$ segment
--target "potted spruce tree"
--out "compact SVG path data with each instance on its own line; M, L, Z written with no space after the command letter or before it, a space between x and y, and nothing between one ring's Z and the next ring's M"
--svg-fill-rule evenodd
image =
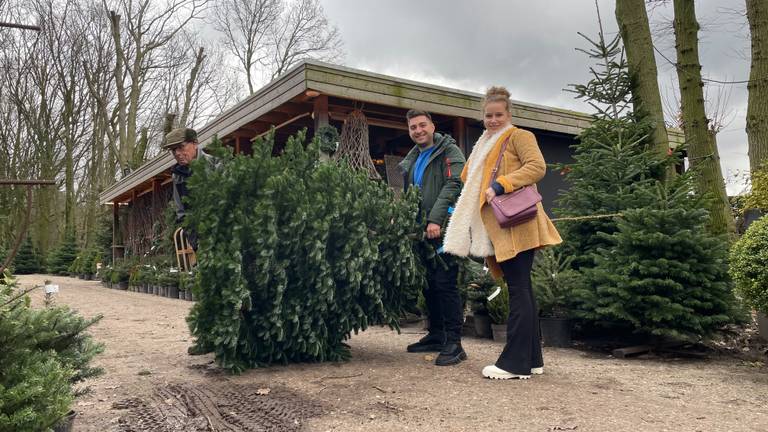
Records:
M494 341L504 343L506 342L507 328L507 322L509 314L509 293L505 282L501 282L496 286L491 294L488 298L487 304L488 312L491 322L492 335Z
M577 271L570 269L574 256L565 256L554 248L546 248L539 252L535 259L532 272L532 282L540 313L539 321L544 346L567 347L571 345L571 335L572 323L569 304L572 290L579 279Z
M472 313L474 330L476 336L480 338L492 338L491 321L489 313L487 296L492 293L480 285L470 284L467 294L469 306Z
M492 338L491 323L491 319L488 311L487 298L494 290L497 284L487 270L482 264L470 259L465 261L460 278L461 286L465 287L462 293L471 312L472 316L472 324L474 328L474 333L477 337L484 338Z

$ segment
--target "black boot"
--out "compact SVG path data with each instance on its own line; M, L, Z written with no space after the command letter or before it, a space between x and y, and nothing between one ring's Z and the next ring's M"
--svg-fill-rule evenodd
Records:
M454 343L447 343L441 351L435 361L435 365L440 366L446 366L458 364L462 361L467 359L467 355L463 349L460 342L456 342Z
M425 336L415 343L411 344L407 346L407 352L415 353L422 352L439 352L443 349L445 337L440 335L430 333Z

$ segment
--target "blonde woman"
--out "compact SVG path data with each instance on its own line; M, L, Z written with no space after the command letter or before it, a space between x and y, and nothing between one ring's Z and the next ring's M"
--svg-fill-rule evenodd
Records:
M511 104L509 91L502 87L491 87L486 93L483 103L483 121L486 130L477 141L461 175L464 186L447 229L444 244L445 251L455 255L483 257L494 277L503 277L509 289L509 312L506 344L496 363L485 367L482 372L485 377L493 379L528 379L533 374L543 374L543 358L540 344L537 307L531 285L531 270L536 249L562 242L559 234L539 203L537 217L510 228L501 228L489 203L495 196L511 192L526 185L534 185L545 175L546 165L534 135L511 124ZM500 156L502 157L496 179L491 183L492 172ZM506 141L504 155L499 154Z

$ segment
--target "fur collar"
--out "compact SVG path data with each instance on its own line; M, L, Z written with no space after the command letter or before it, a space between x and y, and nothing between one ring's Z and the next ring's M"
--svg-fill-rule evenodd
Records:
M494 256L494 249L481 218L481 206L477 205L481 193L488 186L483 184L484 171L488 157L492 151L502 139L506 139L514 127L510 125L491 136L486 130L474 145L473 150L467 162L468 166L466 181L456 205L455 211L450 219L446 232L444 244L445 251L458 256L465 256L470 255L480 257Z

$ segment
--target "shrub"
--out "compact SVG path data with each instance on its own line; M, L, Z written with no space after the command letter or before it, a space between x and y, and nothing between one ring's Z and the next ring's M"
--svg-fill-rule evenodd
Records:
M730 255L730 273L734 281L738 293L748 305L764 314L768 314L768 217L764 217L752 223L743 236L733 245Z
M759 169L751 173L751 191L744 199L744 208L749 209L755 209L768 210L768 166L764 166Z

